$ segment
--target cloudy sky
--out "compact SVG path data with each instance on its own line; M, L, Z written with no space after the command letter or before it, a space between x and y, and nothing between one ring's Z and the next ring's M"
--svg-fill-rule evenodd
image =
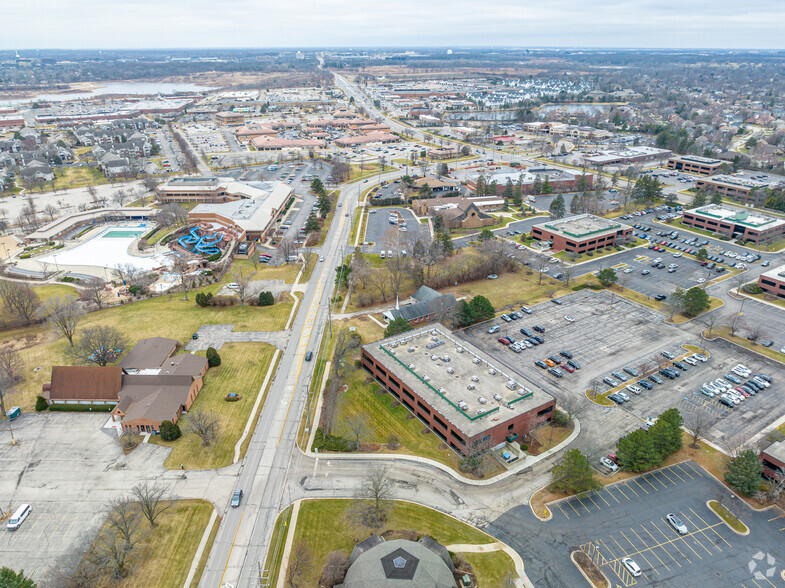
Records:
M259 0L5 0L3 10L3 22L0 49L53 48L279 47L458 46L652 47L719 48L783 48L785 41L781 28L785 20L785 0L541 0L316 0L275 1Z

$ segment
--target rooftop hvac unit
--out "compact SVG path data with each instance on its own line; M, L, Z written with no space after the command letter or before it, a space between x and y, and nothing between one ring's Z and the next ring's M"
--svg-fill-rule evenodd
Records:
M390 354L395 355L396 353L396 351L395 350L392 350L391 349Z
M474 382L479 382L479 378L477 376L473 375L472 377L471 375L471 380Z
M415 365L411 363L407 366L410 370L415 371Z
M398 344L397 342L392 342L390 345L390 347L394 349L395 348L399 345Z
M459 401L458 404L457 404L459 408L463 410L467 410L468 409L468 405L467 403L463 401Z
M433 335L431 338L432 341L438 341L438 337L436 336L435 332L430 333Z
M495 369L491 368L488 371L489 374L493 376L494 375L497 373Z
M454 374L454 369L449 367L448 366L447 370L446 370L448 374Z
M472 384L468 384L467 386L467 390L474 390L475 388L476 387Z
M451 360L450 356L446 355L441 358L443 362L450 362Z
M499 394L498 393L494 393L493 396L494 400L499 401L499 402L502 401L502 396Z
M475 364L476 365L480 363L480 359L476 357L472 360L473 364Z
M430 333L432 336L436 336L437 335L437 331L434 329L430 331Z
M506 387L511 390L515 390L517 387L517 383L511 380L506 383Z
M415 351L415 349L411 347L406 350L410 353L411 353Z
M477 414L480 415L484 414L487 411L483 408L479 408L481 409L478 409Z
M518 389L518 391L519 395L524 396L526 393L526 389L524 388L520 388L522 389Z
M438 392L442 394L446 394L447 392L445 388L441 387L439 387L438 390Z
M462 354L464 351L464 349L460 347L459 347L455 349L458 354Z
M430 359L433 361L435 361L439 358L435 355L433 353L430 357Z
M430 377L427 375L423 375L422 378L425 382L429 382L430 381Z
M487 400L482 396L478 396L478 402L481 404L486 404Z

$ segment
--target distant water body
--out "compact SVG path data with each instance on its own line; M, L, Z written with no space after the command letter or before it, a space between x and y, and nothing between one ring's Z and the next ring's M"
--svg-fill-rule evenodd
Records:
M118 83L110 83L90 91L84 92L71 92L52 94L42 94L31 98L3 101L0 94L0 102L12 104L19 104L37 102L57 102L83 100L106 95L169 95L186 92L203 92L218 89L213 87L201 86L190 83L144 82L120 82Z
M563 104L546 104L541 106L538 110L545 113L557 110L562 110L569 113L579 112L583 112L587 114L595 114L609 110L615 105L607 104L597 104L575 103L565 103Z

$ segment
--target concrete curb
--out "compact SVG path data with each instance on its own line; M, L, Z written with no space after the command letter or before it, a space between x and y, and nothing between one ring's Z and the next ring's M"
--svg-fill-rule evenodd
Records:
M295 296L290 289L290 295L294 300L293 307L284 329L286 332L290 329L300 303L301 297Z
M472 486L490 486L507 478L517 474L524 469L531 467L571 444L580 434L581 428L579 420L574 418L575 426L573 431L563 442L549 450L537 456L529 456L515 467L491 478L480 480L476 480L465 477L446 465L431 459L412 455L390 453L380 454L355 453L351 454L331 453L316 453L308 450L299 449L309 457L316 458L326 457L332 460L383 460L410 461L434 467L451 476L461 483Z
M182 588L189 588L194 578L202 556L213 527L218 517L217 509L213 508L209 521L205 529L190 567L188 574Z
M713 514L733 532L738 535L743 536L748 536L750 533L750 527L739 520L738 522L742 524L746 527L747 531L745 532L741 532L736 530L715 511L710 505L711 502L719 502L715 500L708 500L705 504Z
M279 566L278 579L277 578L276 588L285 588L285 578L286 574L281 572L281 570L286 570L288 566L288 562L294 537L294 533L296 526L301 500L298 500L292 504L292 513L287 531L287 535L282 554L281 562Z
M270 381L277 363L278 358L282 351L276 347L273 357L264 380L258 393L252 409L242 434L235 445L233 463L237 463L240 459L241 447L251 430L252 425L261 406L262 400L265 396L265 392Z
M490 544L454 544L445 546L448 551L456 553L489 553L501 551L508 555L513 561L518 578L516 580L516 586L522 586L526 588L534 588L534 586L528 578L524 570L524 564L522 559L518 553L513 550L507 545L500 541Z
M596 586L592 580L588 577L582 568L577 562L574 555L578 552L577 550L570 553L570 558L573 563L584 578L585 578L589 585L593 587ZM612 584L602 570L598 569L599 573L602 575L606 582L606 585L610 587Z

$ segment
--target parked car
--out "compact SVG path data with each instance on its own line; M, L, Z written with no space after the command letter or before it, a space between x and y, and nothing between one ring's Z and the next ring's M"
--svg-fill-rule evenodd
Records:
M581 368L580 364L574 359L570 359L566 362L577 370L580 370Z
M626 557L621 559L621 562L626 569L627 569L632 576L637 577L641 576L642 572L640 568L632 558Z
M533 327L534 331L535 331L539 333L543 333L545 332L545 328L539 325L536 325Z
M500 326L498 325L493 325L488 329L488 333L491 334L496 333L500 331Z
M546 369L548 368L547 364L541 360L537 360L533 363L535 363L535 365L541 368Z
M522 306L521 309L521 311L527 314L532 314L532 309L526 306Z
M568 359L572 359L573 358L573 354L567 351L563 350L559 352L560 355Z
M619 466L608 458L606 457L600 458L600 463L614 473L619 470Z
M548 372L558 378L561 378L563 374L560 369L559 369L555 367L548 368Z

